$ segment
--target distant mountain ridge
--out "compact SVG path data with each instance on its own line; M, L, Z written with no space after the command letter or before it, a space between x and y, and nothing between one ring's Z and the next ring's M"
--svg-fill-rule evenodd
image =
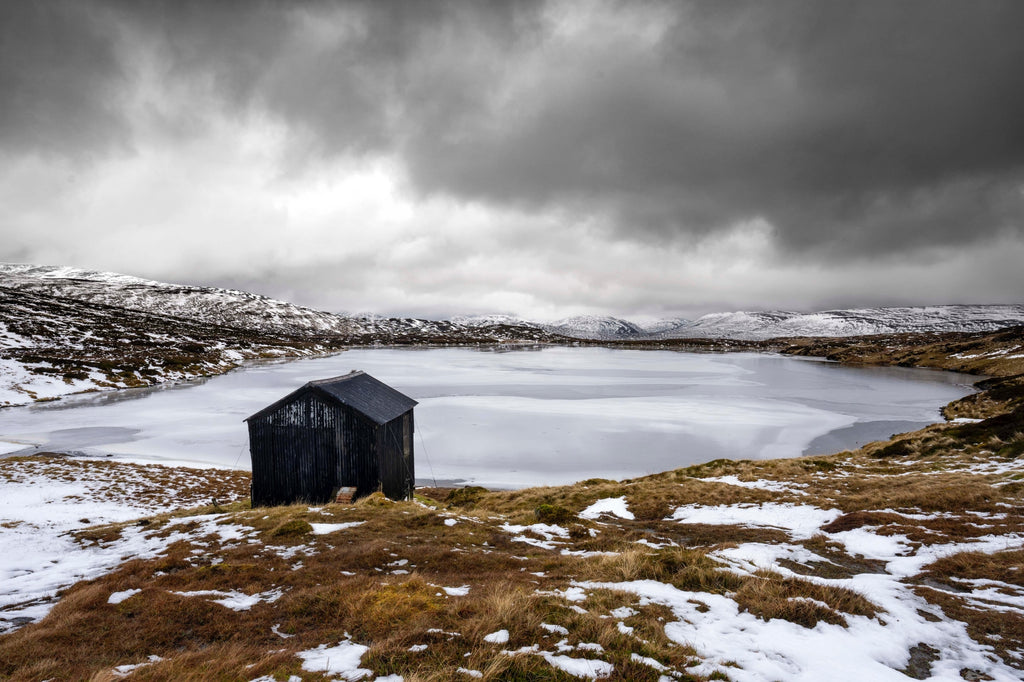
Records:
M372 315L350 316L326 312L239 290L171 284L121 274L64 267L0 263L0 288L165 316L263 334L279 334L302 337L340 337L353 343L464 342L542 341L550 335L536 325L517 325L496 321L484 324L464 325L450 321L383 317Z
M452 322L368 316L352 317L314 310L242 291L170 284L123 275L70 268L0 263L0 407L55 399L70 393L152 385L173 381L186 381L223 373L249 360L335 353L350 347L380 344L399 345L530 343L563 339L536 327L494 324L469 327Z
M1024 305L949 305L918 307L876 307L806 313L787 311L744 311L712 313L693 320L674 318L644 323L608 316L575 316L549 323L533 322L507 314L456 316L448 320L385 317L369 314L355 316L330 313L238 290L171 284L120 274L64 267L0 263L0 287L21 291L266 334L315 337L340 337L354 343L436 343L490 340L495 342L557 340L558 336L592 340L727 339L757 341L783 337L838 337L911 332L985 332L1024 324Z
M586 316L575 316L541 326L551 332L573 337L609 340L623 338L631 338L644 336L646 332L638 325L623 319L612 317Z
M746 340L761 340L784 337L839 337L916 332L986 332L1024 324L1024 305L944 305L917 307L878 307L803 313L782 311L717 313L704 316L684 326L662 333L663 338L728 338Z
M786 337L839 337L918 332L986 332L1024 324L1024 305L952 305L917 307L882 307L802 313L787 311L740 311L708 314L694 320L663 320L642 325L618 318L585 316L538 325L550 332L575 338L601 340L720 339L758 341Z
M238 290L170 284L115 273L86 270L75 268L2 263L0 267L0 286L21 291L175 317L235 328L291 334L352 334L360 331L351 319Z

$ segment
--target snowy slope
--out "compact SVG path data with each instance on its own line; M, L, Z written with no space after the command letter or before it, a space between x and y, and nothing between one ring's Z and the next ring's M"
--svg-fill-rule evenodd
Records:
M538 327L511 319L482 319L470 324L407 318L389 318L372 315L348 316L325 312L238 290L170 284L114 273L93 271L64 267L0 263L0 288L45 296L54 299L71 300L186 320L190 322L231 328L259 334L340 338L352 343L435 343L541 341L550 336Z
M119 274L34 265L0 264L0 407L50 399L81 391L147 386L170 381L184 381L223 373L247 360L335 352L351 345L382 344L486 344L549 341L555 338L538 327L490 322L464 326L453 322L368 316L357 318L331 314L240 291L168 284Z
M318 354L334 350L333 344L298 335L267 334L184 319L9 288L0 285L0 407L32 402L88 390L146 386L168 381L184 381L222 373L249 359Z
M578 338L609 340L642 337L645 333L640 327L633 323L619 318L584 315L566 318L552 323L540 325L552 333Z
M187 319L193 321L269 333L302 334L352 334L360 331L351 319L236 290L170 284L113 273L92 271L74 268L0 263L0 286L56 297Z
M870 308L826 311L814 313L799 313L776 311L719 313L702 316L692 323L663 334L661 338L728 338L754 340L793 336L835 337L914 332L977 332L990 331L1024 324L1024 305L952 305L948 306Z
M513 315L503 314L489 314L485 315L461 315L453 316L448 320L454 324L471 327L476 327L494 325L522 325L532 327L540 327L536 323L525 321L518 317Z
M603 340L653 340L674 338L760 340L784 337L842 337L883 334L923 332L986 332L1024 324L1024 305L952 305L921 307L882 307L803 313L788 311L740 311L707 314L695 320L671 319L645 324L640 324L614 317L579 316L540 326L552 332L576 338Z
M660 334L667 333L691 323L690 320L682 318L665 318L650 322L639 322L633 323L646 334Z

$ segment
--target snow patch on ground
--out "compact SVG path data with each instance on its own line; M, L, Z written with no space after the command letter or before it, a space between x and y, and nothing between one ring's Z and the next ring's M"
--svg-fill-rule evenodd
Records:
M358 667L363 656L370 647L349 641L343 641L332 647L325 644L321 645L314 649L298 652L297 656L303 659L302 669L311 672L321 672L332 675L336 675L348 681L358 680L373 674L371 670Z
M509 640L509 631L505 629L502 629L484 636L483 640L489 643L498 644L506 644Z
M541 656L552 666L576 677L591 679L608 678L614 670L613 664L600 660L581 658L574 658L569 656L553 654L546 652L541 652Z
M540 627L545 630L552 633L564 635L568 635L569 633L568 629L562 626L554 624L545 623L541 623Z
M501 526L502 530L513 535L511 540L528 544L545 549L554 550L560 544L559 540L569 539L569 531L560 526L548 524L516 525L506 523ZM543 539L525 535L526 531L538 535Z
M820 528L842 515L839 509L820 509L814 506L779 503L754 504L750 503L719 506L687 505L676 508L670 519L686 523L694 523L716 525L739 525L757 527L775 528L788 531L795 539L808 539L818 532Z
M470 590L470 585L463 585L458 587L443 587L441 588L447 595L452 596L467 596Z
M65 379L61 376L50 374L38 374L31 371L22 363L12 358L0 357L0 407L30 404L38 400L51 399L74 393L78 393L89 390L97 390L101 387L96 381L104 379L96 373L87 379ZM47 363L39 363L34 367L46 367Z
M255 605L262 602L272 603L281 597L283 592L280 588L266 592L250 595L235 591L226 592L215 590L184 592L171 592L174 594L187 597L217 597L209 600L235 611L245 611L250 609Z
M788 482L767 480L743 481L734 475L729 475L725 476L700 478L699 480L710 482L718 482L744 488L766 490L774 492L786 492L800 494L806 494L800 489L807 487L806 484L800 484L792 482Z
M333 524L311 523L314 535L325 535L361 525L366 522L362 521L355 521L357 522L337 523Z
M578 514L580 517L586 519L597 519L603 514L610 514L617 517L628 520L634 520L635 516L629 511L625 496L614 498L606 498L598 500Z
M108 604L118 604L135 595L142 591L139 589L131 589L112 593L108 599Z
M126 526L115 540L87 545L76 540L72 533L97 525L123 522L173 510L177 505L139 501L146 498L145 473L132 467L78 466L74 468L43 460L32 460L6 466L0 479L0 549L17 548L17 551L0 551L0 634L18 626L44 617L54 605L59 591L80 580L91 579L110 571L125 560L155 557L175 541L214 535L226 540L237 540L248 536L254 529L227 524L220 526L221 515L204 515L172 520L168 525L174 530L165 538L155 537L142 526ZM197 493L188 487L194 482L182 475L179 494L171 497L179 504L197 504ZM208 471L193 480L201 488ZM192 522L196 524L191 530L176 527Z
M655 603L669 607L678 620L665 624L665 635L679 644L693 646L704 662L688 671L705 677L717 671L738 682L763 682L771 680L907 680L906 676L898 671L907 665L910 648L923 641L942 651L932 670L935 679L958 679L962 666L983 670L998 680L1015 680L1016 676L983 647L970 639L963 624L953 621L929 622L917 612L927 604L904 589L896 601L882 601L890 611L879 619L847 615L849 628L820 622L812 629L779 619L765 621L740 610L736 602L724 595L684 591L651 579L619 583L583 583L584 588L617 590L637 595L643 603ZM865 579L896 584L891 576L858 576ZM727 662L735 662L739 667L725 667Z

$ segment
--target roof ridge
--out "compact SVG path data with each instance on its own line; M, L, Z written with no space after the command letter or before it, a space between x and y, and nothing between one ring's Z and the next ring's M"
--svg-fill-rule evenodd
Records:
M349 373L333 377L309 381L306 385L316 386L324 384L347 380L354 378L357 376L365 374L364 370L351 370Z
M323 397L350 407L376 423L383 424L410 410L418 403L412 398L361 370L353 370L347 374L336 377L308 381L300 387L246 419L246 421L261 417L296 399L304 392L315 392Z

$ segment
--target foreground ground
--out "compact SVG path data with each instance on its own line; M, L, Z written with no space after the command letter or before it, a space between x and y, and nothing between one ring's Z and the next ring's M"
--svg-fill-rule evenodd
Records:
M672 679L790 680L1022 679L1024 672L1024 387L1013 336L971 349L958 345L935 351L935 358L977 363L999 376L982 384L983 391L947 406L948 423L834 456L762 462L721 461L628 481L587 480L572 486L506 492L422 490L416 501L393 503L375 496L354 504L249 509L245 472L177 469L48 456L0 460L0 630L0 680L271 680ZM905 345L886 356L917 352Z
M4 507L5 547L21 549L3 560L27 601L4 603L5 618L44 618L0 637L0 678L15 680L72 679L397 679L570 679L574 676L643 679L1019 679L1024 672L1024 520L1021 513L1024 472L1016 458L1023 441L989 435L982 444L953 453L921 450L893 455L882 446L832 457L766 462L718 462L632 481L585 481L574 486L506 492L425 490L417 502L394 503L375 497L350 505L251 509L243 502L245 475L43 457L0 461L8 500L50 491L49 505L25 511ZM221 506L146 515L140 520L93 526L87 517L189 502L190 489L215 490ZM931 428L911 444L948 440L970 425ZM78 500L81 479L97 484Z

